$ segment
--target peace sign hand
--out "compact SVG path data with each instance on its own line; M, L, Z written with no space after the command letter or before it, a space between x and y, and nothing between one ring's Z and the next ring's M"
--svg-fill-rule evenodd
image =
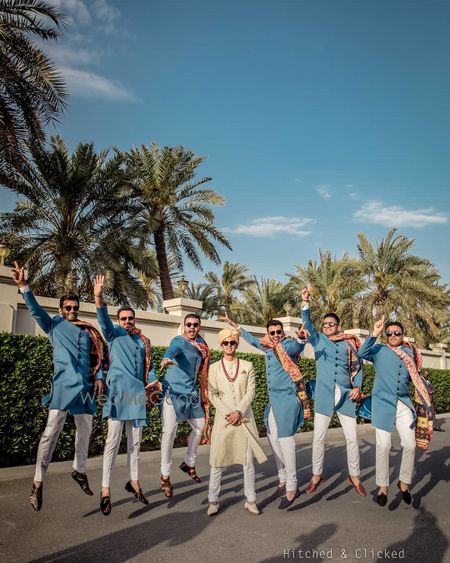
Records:
M11 270L13 279L19 288L22 288L26 286L24 267L20 267L18 263L19 262L14 261L14 263L15 267Z

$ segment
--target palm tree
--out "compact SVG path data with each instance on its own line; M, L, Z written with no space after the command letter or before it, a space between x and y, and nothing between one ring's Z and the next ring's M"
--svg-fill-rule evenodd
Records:
M41 49L34 43L34 39L45 41L56 39L64 25L64 18L57 8L42 0L0 0L0 123L1 127L0 144L0 170L8 170L23 163L25 145L40 143L44 140L44 127L52 120L56 119L65 107L66 88L60 75L53 64Z
M283 308L286 301L286 287L283 283L276 280L261 277L259 280L254 275L254 284L243 292L244 302L235 302L232 307L232 318L238 320L238 322L255 325L264 325L273 318L286 315Z
M450 303L449 293L445 285L440 284L440 274L429 260L408 253L415 241L400 235L395 236L396 229L392 228L380 242L373 247L363 233L358 234L361 271L366 278L368 284L360 302L362 308L371 316L379 317L384 313L403 321L410 335L414 335L420 342L427 339L426 334L431 338L437 338L439 331L439 315L448 308Z
M296 266L296 274L287 274L290 278L289 287L291 301L299 305L300 291L304 286L310 286L311 298L313 304L312 313L314 321L318 322L324 314L331 312L336 313L341 319L341 323L349 327L359 320L354 316L360 292L367 286L356 259L351 258L346 254L341 258L332 257L331 252L319 250L319 262L309 260L306 267Z
M210 318L214 315L217 315L219 309L213 288L206 284L196 284L191 282L188 286L185 292L182 292L180 288L176 287L174 291L175 297L186 297L189 299L200 301L203 303L201 314L201 318Z
M241 293L248 289L255 284L254 279L248 276L248 270L247 266L237 263L231 263L225 260L222 273L220 277L216 274L212 272L205 273L205 278L211 288L215 293L216 302L219 309L219 314L223 314L224 310L229 317L231 314L231 307L235 298L235 293Z
M116 303L132 302L145 307L148 301L145 290L132 271L141 271L150 276L154 274L150 261L146 260L142 247L135 242L133 235L126 227L129 182L123 171L121 156L117 154L108 160L108 151L96 153L92 143L79 144L71 155L61 137L52 137L49 147L36 146L31 149L32 163L24 167L21 172L11 176L0 172L0 182L23 198L17 204L13 212L0 214L0 234L12 241L14 258L27 264L33 289L39 293L52 296L76 286L83 298L91 296L93 274L109 270L111 282L109 290Z
M197 168L205 159L180 146L159 148L155 143L148 147L143 144L140 148L134 147L127 155L128 169L134 180L134 195L140 204L140 212L136 215L133 223L135 232L140 234L142 239L154 243L159 270L163 299L172 299L174 294L171 276L171 269L183 270L185 256L198 269L202 269L200 253L217 264L221 262L214 242L231 249L228 239L214 226L215 216L210 206L224 204L224 198L212 190L201 188L212 178L195 179Z

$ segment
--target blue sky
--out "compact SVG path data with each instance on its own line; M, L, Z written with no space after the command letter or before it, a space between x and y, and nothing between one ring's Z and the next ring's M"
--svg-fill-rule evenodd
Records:
M372 242L381 239L392 225L398 227L400 233L416 239L415 253L433 260L446 283L450 279L449 251L450 175L450 37L448 30L450 3L446 1L386 0L367 1L327 0L228 0L224 2L196 0L172 1L52 0L69 16L69 29L60 41L47 49L65 74L71 94L67 111L52 132L60 133L72 148L80 141L94 141L97 149L115 145L124 150L143 143L182 145L207 158L199 173L213 178L211 186L226 197L226 206L217 210L217 224L227 232L234 250L222 252L223 259L245 263L254 274L285 280L284 274L318 255L318 248L331 250L337 257L346 251L356 255L357 232L364 232ZM186 276L199 282L203 275L187 266ZM2 190L3 209L9 208L13 198ZM205 269L217 269L206 262Z

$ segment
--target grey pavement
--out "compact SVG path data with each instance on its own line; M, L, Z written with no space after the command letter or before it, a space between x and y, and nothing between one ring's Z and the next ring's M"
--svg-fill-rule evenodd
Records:
M151 503L147 506L138 503L122 488L127 480L126 456L119 456L113 474L112 494L113 508L111 515L104 517L98 508L101 480L101 457L89 459L88 474L95 497L87 497L70 477L71 462L52 463L45 482L43 508L38 514L33 511L28 500L33 472L31 466L0 469L0 498L1 504L0 561L104 561L207 562L344 561L390 561L396 559L410 562L433 563L450 561L450 500L448 483L450 462L450 415L443 415L445 432L435 432L430 450L417 450L415 478L412 487L414 505L408 506L402 502L396 485L400 460L399 437L394 431L391 458L392 481L387 507L381 508L373 501L376 490L374 475L374 431L370 425L360 426L360 437L362 480L369 493L367 498L359 497L347 482L345 443L341 429L329 430L325 459L325 483L312 495L303 494L311 469L311 432L297 435L298 476L302 494L287 511L277 510L278 501L272 495L277 483L273 458L257 467L257 498L262 514L255 517L243 510L242 470L236 465L224 471L219 515L207 517L208 447L200 447L197 466L202 483L196 484L178 469L185 449L177 448L174 452L173 476L174 496L169 502L159 490L159 451L141 454L141 487ZM264 448L269 456L268 444L264 439Z

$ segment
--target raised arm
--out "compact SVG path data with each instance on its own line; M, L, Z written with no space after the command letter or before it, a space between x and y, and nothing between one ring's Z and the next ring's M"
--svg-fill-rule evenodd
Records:
M40 327L46 334L50 333L53 326L52 318L50 316L38 303L34 295L25 280L24 268L19 266L18 262L14 262L15 266L12 270L12 276L22 295L25 303L32 316Z
M239 331L241 336L251 345L262 351L265 351L264 347L263 347L258 338L255 337L241 327L234 321L228 318L228 316L223 316L218 319L227 323L231 326Z
M310 304L309 306L310 293L306 285L301 291L302 306L301 307L301 314L305 329L309 332L309 337L310 343L314 346L318 342L319 338L319 333L313 323L311 319L310 312Z
M104 302L103 295L105 277L102 275L97 275L94 280L94 288L93 288L98 321L104 336L107 341L110 342L115 338L115 331L114 326L107 311L107 307Z
M377 352L380 350L381 346L376 344L376 340L381 333L383 329L384 323L384 316L374 323L373 335L367 338L357 353L357 355L360 359L364 359L373 362Z

